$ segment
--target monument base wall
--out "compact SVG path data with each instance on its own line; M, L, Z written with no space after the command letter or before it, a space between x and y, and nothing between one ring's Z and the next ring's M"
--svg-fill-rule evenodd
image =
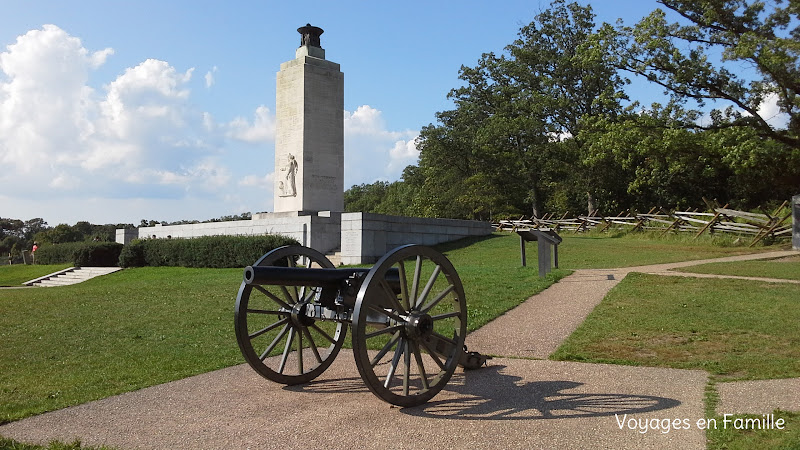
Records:
M404 217L359 212L357 213L343 213L341 217L341 258L343 264L360 264L373 263L389 251L398 246L409 244L433 245L472 236L482 236L491 234L492 226L487 222L447 219Z
M405 217L366 213L343 213L324 211L316 213L306 212L255 213L251 220L175 225L158 225L133 229L117 229L116 242L127 244L133 239L158 238L189 238L218 235L251 235L280 234L294 238L303 245L327 254L339 249L342 264L366 264L375 262L387 252L398 246L409 244L433 245L472 236L491 235L492 225L486 222L462 220Z
M302 212L282 212L280 213L260 213L253 215L251 220L230 221L176 225L157 225L150 227L140 227L135 230L117 229L116 241L123 244L128 244L132 239L145 238L191 238L204 236L227 235L250 236L254 235L277 234L292 237L302 244L326 253L338 248L341 240L340 225L340 217L341 213L321 212L315 214Z

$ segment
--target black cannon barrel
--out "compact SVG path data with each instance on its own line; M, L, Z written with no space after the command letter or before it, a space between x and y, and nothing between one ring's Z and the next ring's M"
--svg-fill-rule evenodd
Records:
M367 273L370 269L360 268L339 269L263 266L247 266L244 272L244 281L248 284L264 285L305 286L325 287L329 286L336 287L344 280L359 272Z
M263 266L247 266L244 271L244 279L245 283L253 285L300 286L329 287L337 288L345 280L355 274L366 274L371 269L365 268L343 268L339 269ZM399 292L399 271L394 268L388 270L385 277L390 286Z

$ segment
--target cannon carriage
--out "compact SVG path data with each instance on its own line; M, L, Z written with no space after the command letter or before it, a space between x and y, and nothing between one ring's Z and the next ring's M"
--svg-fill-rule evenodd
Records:
M371 392L383 400L398 406L414 406L427 402L445 386L459 364L465 365L466 302L462 283L452 264L445 256L431 248L419 245L407 245L396 248L385 255L371 268L337 268L320 252L303 246L287 246L273 250L245 269L235 308L235 327L237 342L248 364L266 379L289 385L310 382L328 368L345 342L348 327L352 334L352 349L359 374ZM479 365L486 360L473 353L471 363Z

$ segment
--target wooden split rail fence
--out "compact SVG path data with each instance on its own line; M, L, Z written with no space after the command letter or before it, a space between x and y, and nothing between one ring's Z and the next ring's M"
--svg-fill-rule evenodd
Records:
M786 222L792 214L779 215L788 202L784 202L773 214L763 213L754 213L730 209L727 204L722 207L714 207L711 212L689 211L666 211L660 208L653 208L646 214L622 212L616 216L600 216L596 211L589 215L570 218L565 214L558 218L553 213L540 218L521 218L517 220L501 220L493 225L497 231L514 231L529 229L548 228L562 233L569 231L576 233L597 230L601 232L615 229L659 231L663 233L672 232L693 232L696 238L705 233L730 233L742 236L752 237L751 247L768 236L775 238L791 237L791 221Z

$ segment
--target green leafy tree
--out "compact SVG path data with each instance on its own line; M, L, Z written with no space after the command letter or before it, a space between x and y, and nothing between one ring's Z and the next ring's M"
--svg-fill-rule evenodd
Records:
M80 241L90 239L92 238L93 230L93 225L86 221L80 221L71 227L77 236L80 236L76 240Z
M41 218L36 218L25 221L23 226L24 232L24 236L26 240L32 240L34 235L42 231L45 231L50 228L45 220Z
M378 207L384 199L389 183L384 181L378 181L371 184L362 184L353 186L344 193L344 203L346 212L376 212Z
M675 207L682 208L702 205L702 197L717 198L730 198L727 179L733 174L723 161L725 149L720 145L710 145L705 136L706 132L698 132L678 126L671 126L676 117L683 117L686 113L674 104L664 108L654 104L650 111L630 114L613 122L598 122L592 131L590 151L585 154L587 165L604 167L611 177L600 183L613 197L622 200L623 209L630 207L645 211L654 206L669 208Z
M56 244L70 242L77 242L83 240L83 237L79 231L67 224L60 224L51 229L39 233L34 237L38 241Z
M506 55L484 54L475 67L461 67L460 76L465 85L452 90L448 96L455 102L455 109L436 114L439 124L423 128L420 138L420 169L425 179L418 199L426 205L425 215L474 218L497 212L507 214L522 213L540 216L556 191L568 190L562 197L572 199L591 189L585 179L569 173L585 143L578 138L585 118L599 115L616 116L621 110L620 102L625 98L622 88L625 82L605 56L608 41L596 33L592 8L557 0L531 23L521 29L517 40L506 48ZM582 181L568 189L563 181L567 175L571 181Z
M796 1L706 0L658 0L662 5L682 16L686 24L669 23L663 10L657 9L634 27L620 27L621 37L616 46L619 67L642 76L663 87L678 100L694 99L702 104L708 100L721 100L736 106L728 109L724 120L716 120L705 128L716 128L740 125L750 127L759 134L794 148L800 147L800 68L797 61L800 56L800 10ZM776 96L780 111L788 115L788 125L785 129L770 122L770 118L760 107L769 96ZM736 68L743 66L755 68L755 78L747 80ZM684 126L697 127L697 122L688 122Z

